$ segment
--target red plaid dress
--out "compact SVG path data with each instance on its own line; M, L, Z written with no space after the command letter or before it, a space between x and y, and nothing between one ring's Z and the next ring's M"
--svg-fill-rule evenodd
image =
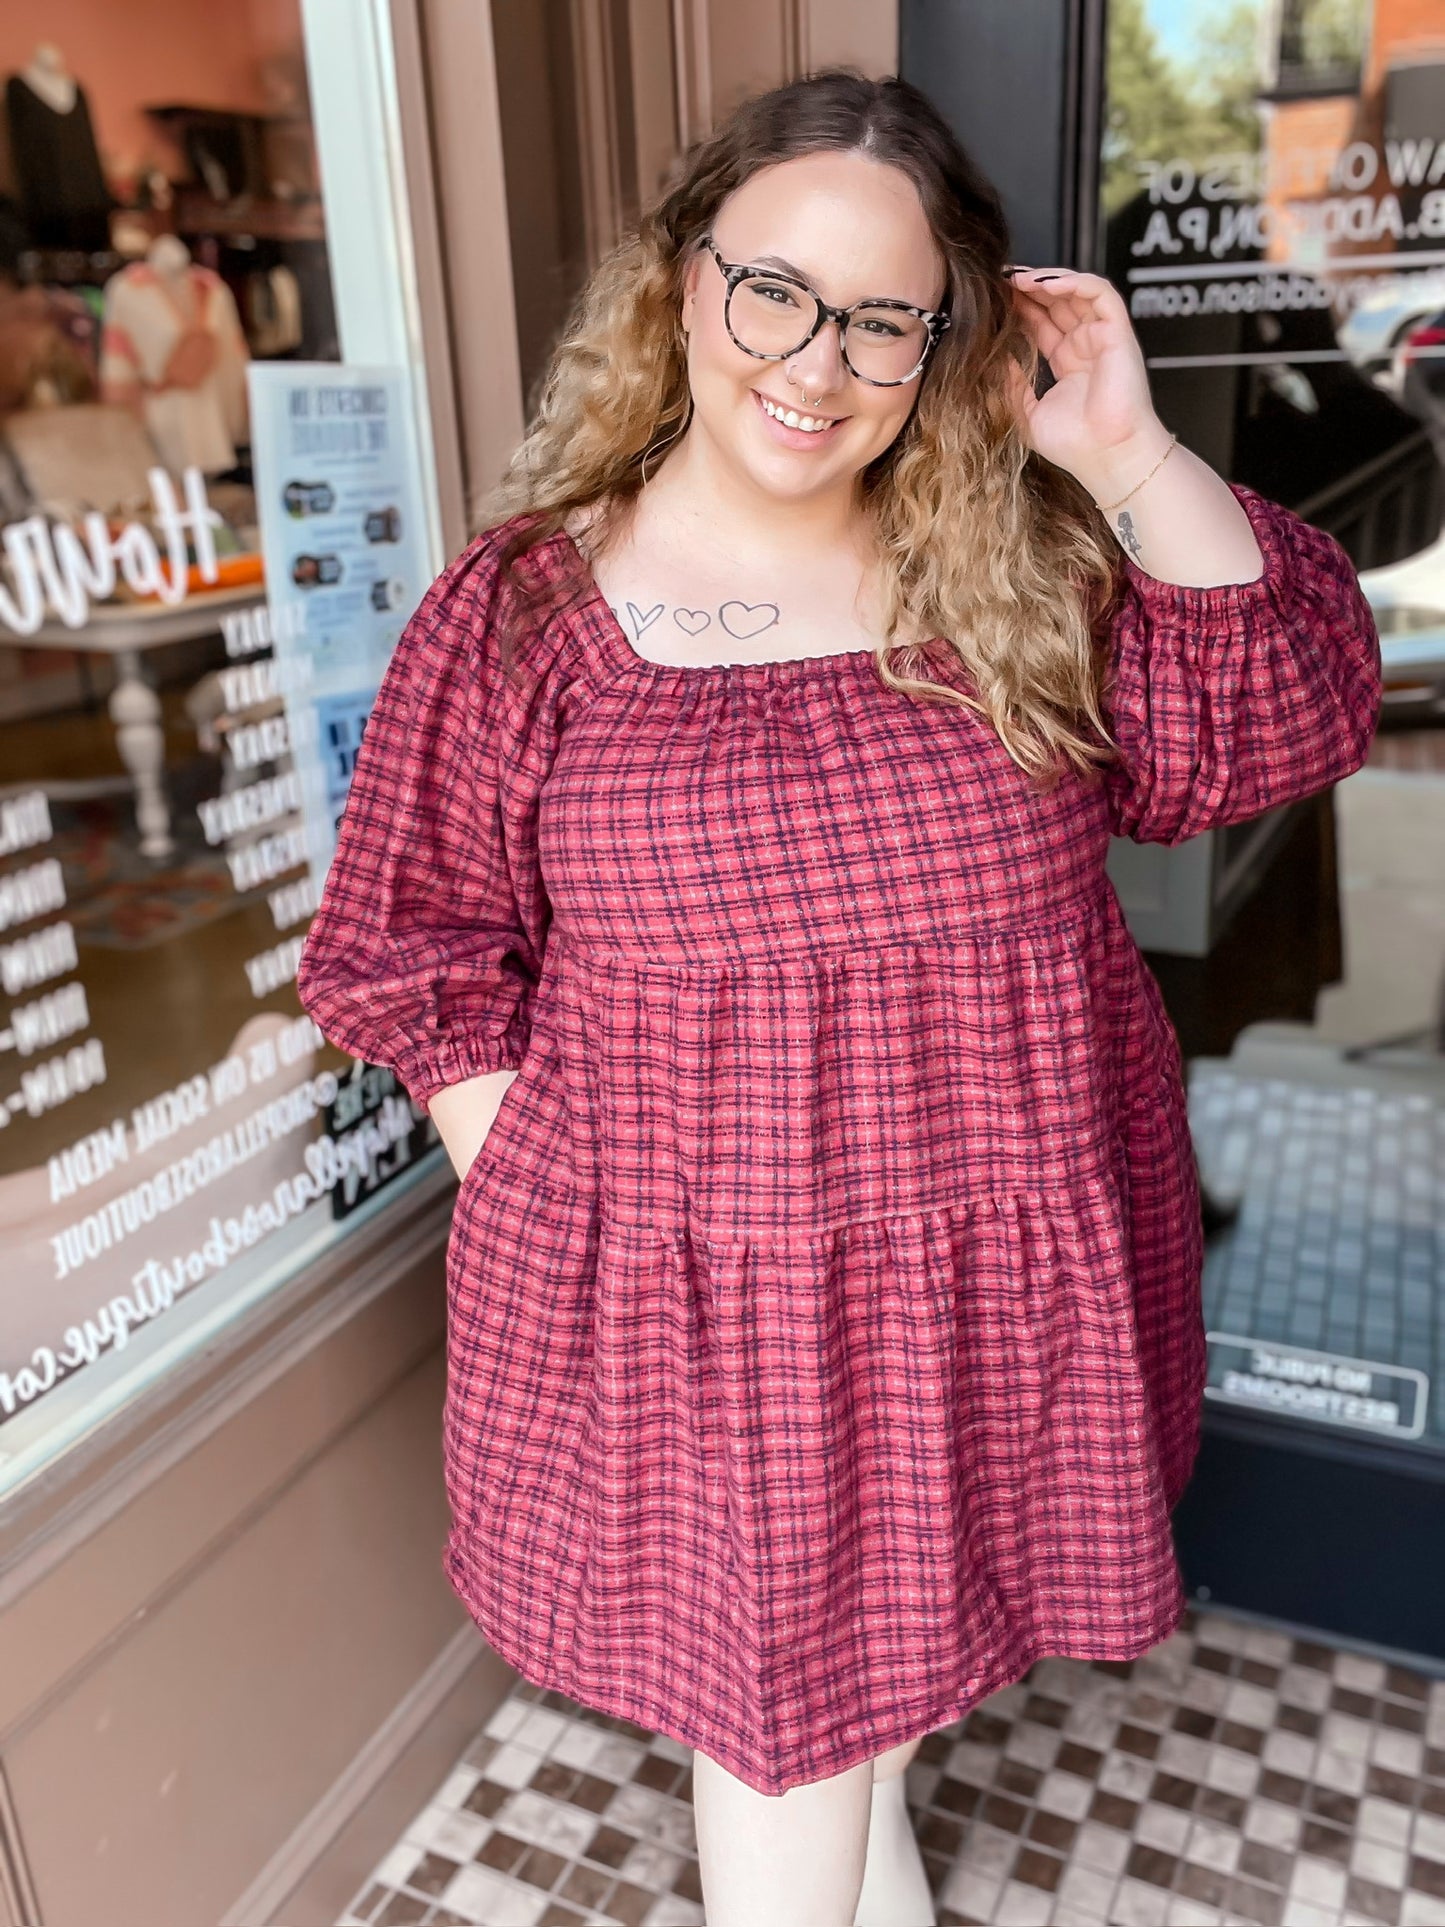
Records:
M1167 1636L1185 1605L1169 1521L1196 1452L1204 1361L1199 1204L1177 1039L1104 870L1111 834L1170 844L1319 790L1363 763L1380 707L1380 645L1352 567L1333 539L1240 487L1267 566L1255 582L1205 589L1164 584L1125 562L1125 594L1108 636L1111 725L1126 759L1100 786L1074 775L1040 795L977 715L889 692L867 651L720 667L661 666L637 655L565 533L523 563L540 602L498 587L498 530L480 536L433 586L396 648L367 725L328 881L300 961L299 996L329 1040L396 1073L415 1099L500 1066L519 1070L456 1199L449 1250L444 1472L453 1515L444 1570L492 1646L527 1679L696 1747L766 1794L824 1778L954 1719L1048 1654L1128 1659ZM934 675L967 673L930 643Z

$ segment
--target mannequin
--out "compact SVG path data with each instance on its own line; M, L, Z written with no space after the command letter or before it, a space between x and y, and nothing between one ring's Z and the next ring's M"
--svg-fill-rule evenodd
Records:
M145 423L166 466L174 472L193 465L209 476L233 467L237 445L249 438L245 375L249 354L233 296L218 274L194 263L180 238L166 234L155 239L144 262L122 269L106 286L101 365L102 399L131 407Z
M57 45L38 43L25 67L7 81L6 108L13 167L30 238L36 247L98 252L110 248L109 216L114 203L102 169L86 97Z
M42 100L58 115L67 115L75 104L78 92L77 83L67 67L61 50L52 43L42 42L37 45L28 64L21 72L21 77Z
M147 251L147 263L165 284L178 309L193 323L199 318L196 290L189 284L188 278L193 259L184 243L174 234L160 234Z

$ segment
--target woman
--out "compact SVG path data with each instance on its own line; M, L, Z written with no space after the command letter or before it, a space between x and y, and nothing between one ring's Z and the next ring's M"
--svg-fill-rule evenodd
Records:
M1333 540L1207 468L1162 428L1120 297L1095 275L1011 266L999 201L916 90L836 71L757 97L687 157L680 179L585 290L488 526L426 596L382 680L298 983L324 1035L395 1073L434 1118L462 1179L449 1249L448 1576L494 1647L529 1679L692 1745L698 1844L709 1927L932 1921L901 1778L919 1740L1051 1654L1128 1659L1166 1636L1185 1607L1168 1518L1193 1464L1204 1363L1199 1209L1177 1042L1103 869L1111 834L1171 844L1319 789L1362 764L1379 712L1379 643L1352 568Z

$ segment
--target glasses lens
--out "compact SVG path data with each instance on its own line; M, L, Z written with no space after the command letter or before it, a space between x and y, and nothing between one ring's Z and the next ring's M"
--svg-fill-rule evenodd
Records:
M758 276L740 281L731 292L728 319L733 334L742 346L762 356L783 357L795 351L805 341L817 318L817 302L809 292L787 279Z
M862 307L851 317L847 331L845 349L847 359L854 371L864 378L882 382L902 381L911 375L923 358L929 339L927 326L919 317L884 307Z

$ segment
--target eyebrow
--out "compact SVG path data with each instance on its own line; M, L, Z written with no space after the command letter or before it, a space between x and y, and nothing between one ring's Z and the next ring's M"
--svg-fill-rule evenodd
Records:
M761 266L772 266L780 269L811 285L811 278L794 264L783 257L770 254L753 257L754 263Z
M811 277L789 260L775 254L750 256L749 265L776 268L791 275L816 293L815 285ZM884 301L898 298L879 296L863 296L859 304L865 304L870 300Z

